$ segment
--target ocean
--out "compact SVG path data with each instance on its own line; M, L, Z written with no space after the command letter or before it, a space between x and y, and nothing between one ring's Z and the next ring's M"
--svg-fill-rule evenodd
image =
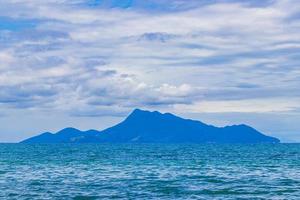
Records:
M61 144L53 145L0 144L0 199L14 199L18 200L43 199L65 200L116 199L163 199L167 200L180 199L285 199L300 199L300 144L270 144L248 145L184 144Z

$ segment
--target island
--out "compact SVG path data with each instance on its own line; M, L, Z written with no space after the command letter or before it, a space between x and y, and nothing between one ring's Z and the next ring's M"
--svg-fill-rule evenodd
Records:
M222 143L280 143L279 139L265 135L251 127L243 124L223 127L218 127L206 124L199 121L189 119L185 119L169 113L161 113L157 111L152 112L139 109L135 109L125 120L118 124L102 131L94 130L83 131L73 128L66 128L56 133L47 132L25 140L20 143L30 144L41 143Z

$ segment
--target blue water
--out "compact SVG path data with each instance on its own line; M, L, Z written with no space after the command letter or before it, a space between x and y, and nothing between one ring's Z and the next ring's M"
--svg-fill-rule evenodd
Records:
M82 145L35 145L13 144L0 144L0 199L14 199L18 200L33 199L73 199L77 200L86 199L223 199L300 199L300 144L249 145L152 145L148 144L142 145L98 145L94 144Z

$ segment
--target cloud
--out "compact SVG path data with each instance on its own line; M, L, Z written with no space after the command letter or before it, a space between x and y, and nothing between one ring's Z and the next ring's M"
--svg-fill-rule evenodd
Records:
M233 112L240 113L265 113L286 112L290 112L300 108L299 102L300 98L288 99L283 98L281 99L276 99L262 99L240 100L218 101L207 101L197 102L193 104L189 105L176 105L175 107L178 111L184 110L191 113L235 113Z
M188 108L203 111L194 106L204 101L208 111L245 111L249 112L290 111L294 108L276 100L290 102L286 99L297 99L300 95L299 89L300 77L298 57L300 53L299 22L297 15L299 6L293 0L277 1L250 1L246 2L231 0L209 1L161 1L129 1L124 4L116 4L111 1L100 2L92 1L57 1L16 0L7 2L0 2L0 13L8 23L21 28L0 30L1 45L0 50L0 86L2 90L0 97L1 106L6 109L18 108L60 110L73 116L82 115L90 116L109 115L109 109L112 115L123 113L135 107L178 109L180 104L182 109ZM28 26L29 22L35 26Z

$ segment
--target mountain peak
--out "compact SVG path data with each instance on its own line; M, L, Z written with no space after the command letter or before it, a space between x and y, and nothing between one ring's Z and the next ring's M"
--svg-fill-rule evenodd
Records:
M148 111L137 108L133 110L131 114L136 114L141 113L150 112Z
M143 113L160 113L157 111L152 111L144 110L137 108L133 110L132 114Z
M138 109L134 109L128 117L140 116L153 115L153 114L157 115L161 115L163 114L157 111L149 111L140 109L136 108Z
M139 109L138 108L134 110L133 110L130 115L126 118L126 120L133 119L150 118L156 119L163 118L165 119L170 118L183 119L170 113L163 113L156 111L151 111Z
M79 132L81 131L77 129L72 127L68 127L66 128L65 128L61 130L58 132L57 133L57 134L67 132Z

